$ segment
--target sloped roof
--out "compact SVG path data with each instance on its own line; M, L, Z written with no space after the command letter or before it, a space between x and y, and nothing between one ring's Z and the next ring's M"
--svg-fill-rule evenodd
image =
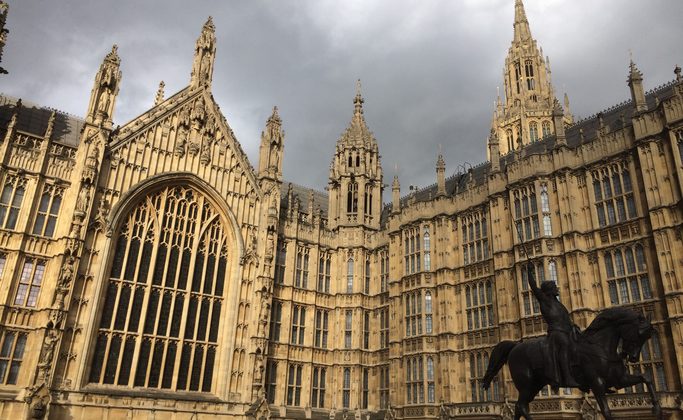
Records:
M43 137L47 128L48 122L51 114L55 111L55 120L53 129L52 140L59 143L74 147L78 146L80 139L80 134L85 122L82 118L71 115L64 112L41 106L29 101L22 100L22 108L18 115L17 126L17 130L32 134L38 137ZM5 128L9 122L16 108L17 98L6 95L0 93L0 127Z
M327 219L328 211L328 193L319 191L293 183L294 182L284 181L282 185L281 194L281 208L288 209L288 192L291 188L293 198L298 196L300 211L306 213L309 206L309 201L312 193L314 209L319 208L322 212L322 217Z

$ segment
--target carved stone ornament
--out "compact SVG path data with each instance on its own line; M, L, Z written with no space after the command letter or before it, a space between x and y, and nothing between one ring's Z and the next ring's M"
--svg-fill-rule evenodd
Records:
M28 406L28 418L32 420L38 420L46 418L49 410L50 394L47 386L44 382L32 387L30 387L25 389L24 401Z
M240 259L240 265L244 265L251 262L257 267L259 266L259 261L257 253L257 242L255 234L251 231L250 236L249 243Z
M186 149L185 151L188 135L188 130L185 126L180 126L178 130L176 145L174 149L174 154L180 157L184 156Z
M208 165L211 161L211 149L209 144L206 140L202 145L201 149L200 162L204 165Z
M187 150L189 154L193 156L198 154L198 153L200 149L200 144L198 143L199 142L189 141L187 145Z

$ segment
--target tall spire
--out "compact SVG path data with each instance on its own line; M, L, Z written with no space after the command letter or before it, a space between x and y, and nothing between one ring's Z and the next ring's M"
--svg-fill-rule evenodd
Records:
M507 55L503 74L504 88L504 102L502 108L497 104L494 114L495 129L499 142L499 151L502 156L518 148L540 140L553 133L552 126L552 118L555 99L555 90L552 85L549 58L544 58L543 52L531 34L530 27L522 0L515 0L514 5L515 10L513 27L514 35Z
M514 32L514 41L516 42L525 41L531 38L531 33L529 25L522 0L515 0L515 9Z
M363 102L360 80L356 81L356 94L354 98L354 109L352 118L348 126L337 141L335 151L330 169L329 188L329 226L333 229L342 226L362 226L372 229L378 229L382 205L382 193L383 187L381 161L377 142L367 125L363 115Z

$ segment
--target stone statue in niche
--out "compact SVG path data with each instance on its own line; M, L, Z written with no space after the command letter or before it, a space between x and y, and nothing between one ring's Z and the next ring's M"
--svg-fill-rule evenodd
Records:
M209 57L209 54L205 54L202 59L201 62L201 67L200 78L202 82L208 82L210 79L210 71L211 61Z
M90 201L91 196L90 195L90 186L86 185L83 185L79 193L76 205L76 212L80 213L84 215L88 208Z

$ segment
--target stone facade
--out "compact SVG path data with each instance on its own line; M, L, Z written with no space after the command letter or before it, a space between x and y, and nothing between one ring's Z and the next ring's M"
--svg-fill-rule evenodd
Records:
M479 386L492 347L499 341L544 335L544 325L522 276L527 249L540 277L556 281L575 322L585 328L601 308L624 304L648 315L658 331L633 367L652 376L669 418L681 419L683 360L683 282L682 208L683 162L683 81L678 67L673 82L645 94L642 75L632 62L627 80L633 99L576 123L555 98L548 62L535 46L521 0L516 0L514 40L504 69L505 100L499 98L488 143L489 161L447 179L443 157L436 159L436 184L401 197L398 177L392 182L392 204L382 204L383 176L378 143L366 124L359 82L350 124L334 147L327 192L320 192L285 181L281 172L285 137L276 107L264 125L257 168L251 165L210 93L216 45L212 20L206 22L197 41L189 86L167 99L161 83L153 108L115 129L112 118L122 77L115 45L97 72L85 119L0 96L0 418L106 419L295 418L511 418L515 390L505 369L486 393ZM539 418L596 418L596 404L579 393L544 391L532 405ZM613 409L636 418L648 418L650 404L640 388L611 396Z

